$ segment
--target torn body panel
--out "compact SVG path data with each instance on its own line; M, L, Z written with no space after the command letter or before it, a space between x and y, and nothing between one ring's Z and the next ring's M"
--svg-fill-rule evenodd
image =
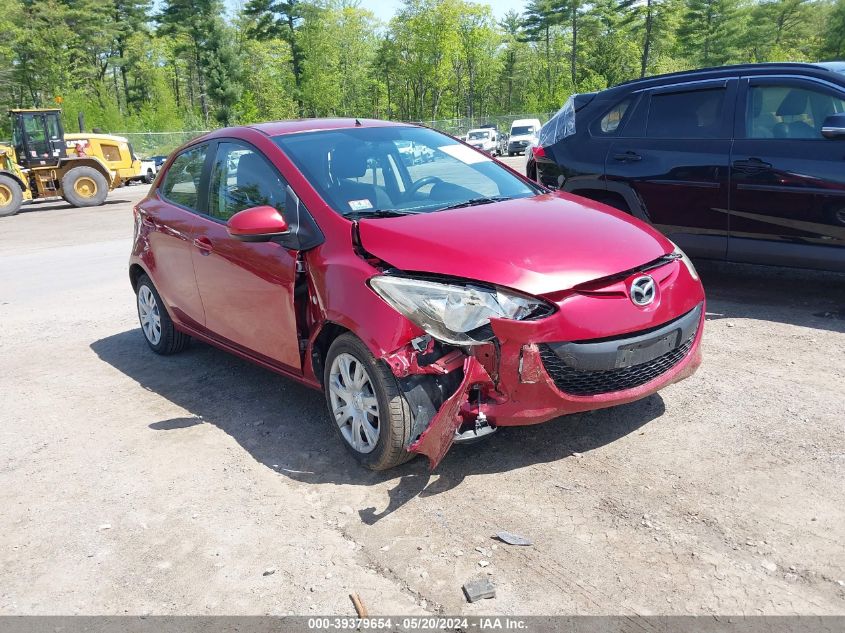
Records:
M476 358L470 356L464 358L463 369L463 377L455 392L440 407L418 439L409 446L407 450L427 455L432 470L441 461L453 443L456 432L465 421L466 406L469 402L470 392L473 386L479 383L485 383L492 384L489 376L486 371Z

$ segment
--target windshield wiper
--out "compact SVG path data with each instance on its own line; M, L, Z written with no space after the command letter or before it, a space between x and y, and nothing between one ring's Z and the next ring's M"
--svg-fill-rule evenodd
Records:
M470 199L456 204L441 208L440 211L467 207L498 202L509 200L513 198L506 196L490 196L488 197L479 197Z
M385 209L367 209L363 210L354 211L344 214L342 216L351 219L374 218L384 218L418 214L416 211L409 211Z

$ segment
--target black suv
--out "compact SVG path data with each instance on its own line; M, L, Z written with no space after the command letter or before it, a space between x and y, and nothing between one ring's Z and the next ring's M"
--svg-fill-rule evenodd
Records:
M655 225L692 256L739 261L845 271L845 61L813 64L790 63L739 65L663 75L625 83L597 93L575 95L541 130L540 143L529 158L528 175L547 186L591 198L628 212Z

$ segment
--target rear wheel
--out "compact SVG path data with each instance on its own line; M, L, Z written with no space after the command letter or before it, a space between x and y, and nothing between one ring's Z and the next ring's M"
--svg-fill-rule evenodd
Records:
M327 404L334 428L347 448L362 465L373 470L385 470L401 464L415 457L406 448L410 441L412 416L407 402L400 392L396 379L387 367L376 360L362 342L350 332L337 338L330 347L325 364L324 383Z
M86 166L79 166L68 170L61 179L62 189L62 197L72 205L78 207L100 206L105 203L108 193L108 182L101 172L94 168Z
M17 181L10 177L5 175L0 175L0 217L10 216L16 214L19 210L23 201L23 192Z
M152 183L154 179L154 175L152 170L148 169L146 174L144 178L144 180L146 184L150 184Z
M148 345L156 354L169 355L182 351L188 344L190 337L176 329L156 289L147 275L143 275L138 278L136 289L136 296L139 319L144 337Z

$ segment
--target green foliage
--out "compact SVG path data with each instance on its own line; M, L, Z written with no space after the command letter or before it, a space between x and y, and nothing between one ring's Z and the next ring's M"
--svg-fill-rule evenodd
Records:
M520 11L510 10L498 24L488 6L469 0L404 0L390 24L381 23L355 0L247 0L240 12L227 17L223 0L6 0L0 16L0 107L52 106L61 97L68 129L76 129L77 113L83 113L88 126L117 132L198 130L221 125L306 116L370 116L415 120L469 117L479 121L502 114L553 111L574 91L590 91L643 75L732 62L831 59L845 59L845 0L528 0ZM8 122L1 117L0 138L9 137Z

